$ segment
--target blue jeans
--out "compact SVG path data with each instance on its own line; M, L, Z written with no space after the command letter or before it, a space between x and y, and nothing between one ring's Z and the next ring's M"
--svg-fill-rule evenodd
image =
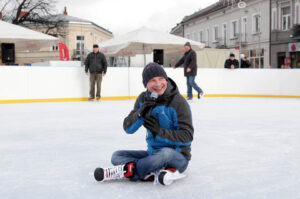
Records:
M125 164L129 162L136 162L136 171L134 176L131 180L135 181L140 179L144 179L149 173L154 172L161 169L166 166L170 167L175 168L181 173L186 170L189 161L180 153L173 149L165 147L150 155L147 151L139 150L121 150L114 152L112 156L111 161L113 165L120 165Z
M187 94L189 98L192 98L193 96L192 92L192 88L193 88L199 93L203 92L201 88L196 84L195 80L195 76L187 76Z

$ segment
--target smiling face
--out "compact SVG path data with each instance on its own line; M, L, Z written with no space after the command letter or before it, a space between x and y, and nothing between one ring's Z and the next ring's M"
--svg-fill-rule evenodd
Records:
M146 87L150 93L155 92L159 95L163 95L167 87L168 81L163 77L155 77L151 79L150 79L147 84Z

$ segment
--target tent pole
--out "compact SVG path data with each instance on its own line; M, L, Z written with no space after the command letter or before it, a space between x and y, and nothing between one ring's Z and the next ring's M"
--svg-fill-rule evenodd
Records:
M147 66L146 65L146 59L145 48L145 44L143 42L143 46L144 58L144 66L143 67Z

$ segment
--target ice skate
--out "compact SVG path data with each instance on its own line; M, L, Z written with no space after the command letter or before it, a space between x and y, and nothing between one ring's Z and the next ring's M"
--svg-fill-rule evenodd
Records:
M166 169L164 170L160 170L158 177L158 182L162 185L168 185L172 184L175 180L178 180L185 177L185 175L180 173L179 172L178 170L174 169Z
M135 164L132 162L131 162L124 165L119 165L111 167L105 168L96 168L94 172L94 176L97 181L101 181L102 182L112 180L116 180L124 178L129 178L133 176L134 174L135 168Z

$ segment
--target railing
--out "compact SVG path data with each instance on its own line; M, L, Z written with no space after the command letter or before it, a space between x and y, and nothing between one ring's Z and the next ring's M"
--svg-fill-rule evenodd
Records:
M293 31L291 30L285 31L277 30L273 30L271 33L271 41L276 42L284 41L288 39L290 39L290 35L294 34L293 33Z
M300 38L300 25L298 24L299 25L295 25L293 28L293 36L299 38Z

